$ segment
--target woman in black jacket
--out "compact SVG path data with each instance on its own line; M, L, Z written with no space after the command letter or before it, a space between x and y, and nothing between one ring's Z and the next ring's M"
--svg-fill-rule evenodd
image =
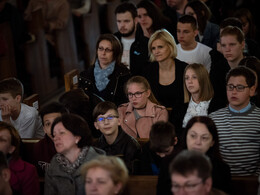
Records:
M130 71L126 67L126 66L121 63L122 51L122 47L118 39L114 35L110 34L102 34L99 38L96 45L96 57L94 65L89 67L88 69L80 73L79 82L79 88L82 88L85 92L85 93L91 97L94 95L102 99L107 101L111 101L118 105L122 103L127 101L126 97L124 94L124 84L130 77Z

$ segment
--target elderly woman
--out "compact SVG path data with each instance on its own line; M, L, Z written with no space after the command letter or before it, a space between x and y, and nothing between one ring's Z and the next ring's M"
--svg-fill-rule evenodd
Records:
M61 194L66 195L77 194L81 194L84 192L83 188L84 182L80 176L80 168L83 163L88 161L96 157L101 153L105 153L103 151L95 149L89 145L93 144L92 143L92 139L91 132L85 120L77 115L71 114L63 114L62 116L55 119L52 125L51 132L57 153L53 158L45 175L45 181L44 194L48 195L51 194Z
M150 56L150 60L154 63L148 64L150 65L146 68L150 71L143 72L145 76L149 82L156 98L160 103L166 107L171 107L174 109L176 105L184 102L183 83L183 76L184 70L187 65L186 63L176 59L177 54L177 50L175 41L172 35L166 30L162 29L155 32L151 37L148 44L148 48Z
M86 195L96 194L103 195L110 195L121 194L126 183L128 179L128 174L126 166L120 158L112 156L99 156L99 157L85 164L82 169L82 174L85 179L85 187Z
M121 63L122 51L122 47L118 39L114 35L110 34L104 34L99 37L96 46L96 58L94 66L89 67L88 69L80 73L79 84L79 88L82 88L90 97L94 95L99 97L107 101L112 101L118 105L126 101L126 98L124 94L124 87L123 89L124 84L130 77L130 71L126 67L126 66Z

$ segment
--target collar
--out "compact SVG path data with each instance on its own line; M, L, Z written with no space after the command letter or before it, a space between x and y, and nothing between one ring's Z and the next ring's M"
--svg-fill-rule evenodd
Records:
M153 103L148 99L145 109L145 116L155 116L155 112L154 107L155 104ZM127 108L125 112L126 114L128 113L132 113L134 109L134 108L130 102L129 101Z
M249 103L245 108L244 108L240 110L236 110L231 107L229 103L229 107L230 111L234 112L235 113L244 113L251 109L252 106L250 102Z

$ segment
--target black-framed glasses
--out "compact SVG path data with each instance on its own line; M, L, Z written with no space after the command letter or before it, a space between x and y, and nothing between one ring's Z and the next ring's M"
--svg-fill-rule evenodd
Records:
M134 95L135 97L136 98L140 98L144 92L148 91L146 89L145 91L133 93L129 93L127 94L128 98L133 98Z
M172 190L173 192L177 192L182 188L183 188L185 192L193 192L196 188L196 187L202 183L204 182L202 181L195 183L187 183L183 185L180 185L176 183L172 183Z
M111 121L115 118L119 118L119 116L111 115L112 116L102 117L98 117L96 121L102 123L106 122L104 121L106 120Z
M98 47L98 51L102 52L105 51L106 53L110 53L114 50L108 48Z
M244 88L249 88L249 86L239 85L236 86L232 84L229 84L226 86L228 91L233 91L235 88L237 91L238 92L242 92L246 89Z

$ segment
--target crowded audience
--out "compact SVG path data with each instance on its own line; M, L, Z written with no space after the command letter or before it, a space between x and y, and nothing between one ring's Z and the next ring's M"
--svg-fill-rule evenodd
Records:
M12 10L23 12L28 24L28 29L35 29L36 40L32 40L31 46L25 46L26 37L20 37L12 30L20 27L14 26L6 11L10 6L7 0L0 0L0 26L9 21L12 29L10 36L15 40L15 52L24 50L25 55L29 48L42 52L42 56L35 56L45 62L47 72L41 69L43 76L49 75L56 88L63 86L63 75L72 69L64 66L65 62L58 48L57 36L61 31L74 34L74 39L65 41L73 41L78 55L78 74L72 78L75 87L60 93L58 98L48 97L43 98L45 103L36 107L23 100L33 91L37 92L37 84L45 87L48 94L49 82L40 82L34 77L32 83L27 84L33 75L24 74L28 69L19 70L34 57L27 54L26 60L15 56L18 73L6 74L5 70L10 66L0 67L0 194L42 194L87 195L138 194L134 190L141 192L147 188L158 195L183 194L207 195L216 194L236 194L241 187L233 184L238 180L242 183L246 182L245 177L252 179L251 186L255 185L260 177L260 97L259 78L260 68L258 38L259 27L256 19L258 14L252 7L252 1L246 6L245 1L237 1L216 5L216 0L145 0L113 2L108 0L56 1L29 0L26 4L12 2ZM111 14L114 18L115 28L111 28L107 34L97 33L94 38L91 25L86 31L86 18L103 10L102 15ZM5 32L0 27L0 63L6 62L9 46ZM22 36L34 37L21 26ZM34 16L44 24L33 26ZM40 51L36 44L42 44L47 52ZM243 189L248 195L250 190L257 192L257 186L252 189ZM147 183L155 180L157 184L147 187ZM29 70L37 71L32 67L27 66ZM80 64L80 58L84 59L84 64ZM69 25L74 23L75 31ZM44 41L40 41L39 36L43 36ZM22 40L17 46L17 38ZM91 37L91 44L86 36Z

